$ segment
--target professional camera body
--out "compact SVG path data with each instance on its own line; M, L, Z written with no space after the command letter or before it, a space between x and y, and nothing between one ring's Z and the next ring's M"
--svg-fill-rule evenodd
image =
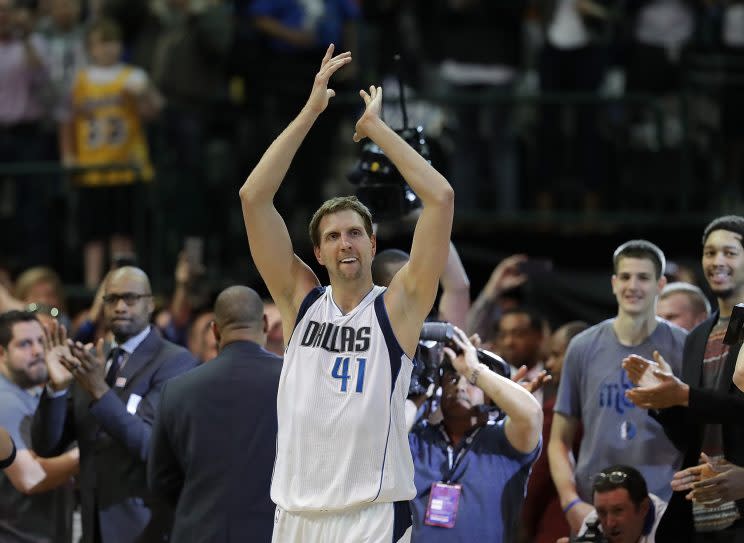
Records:
M425 322L421 330L419 343L414 361L414 367L411 378L411 384L409 388L409 396L425 394L430 386L438 384L443 370L452 364L444 355L444 347L450 347L457 353L459 349L454 342L454 326L448 322ZM478 347L477 352L478 360L496 373L506 378L510 378L510 367L500 356Z
M570 538L570 543L609 543L607 537L606 539L600 527L600 521L598 520L588 524L586 532L580 536Z
M357 185L356 195L369 209L376 221L399 219L417 208L421 207L421 202L380 147L370 140L366 140L362 147L360 158L347 176L351 183ZM429 148L423 136L423 129L420 125L414 128L405 128L395 131L417 152L429 161Z

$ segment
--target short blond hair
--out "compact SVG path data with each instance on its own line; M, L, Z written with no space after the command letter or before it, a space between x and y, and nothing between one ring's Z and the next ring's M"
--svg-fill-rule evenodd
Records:
M364 223L365 230L370 238L373 234L372 223L372 216L370 210L355 196L344 196L330 199L323 203L314 214L309 225L309 234L314 247L320 247L320 239L319 224L323 217L327 215L337 213L346 210L352 210L359 214Z

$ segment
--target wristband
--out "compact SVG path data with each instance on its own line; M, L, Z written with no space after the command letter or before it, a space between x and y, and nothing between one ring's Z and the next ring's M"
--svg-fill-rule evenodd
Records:
M569 512L574 506L582 501L581 498L577 497L571 501L563 508L563 513L565 514Z

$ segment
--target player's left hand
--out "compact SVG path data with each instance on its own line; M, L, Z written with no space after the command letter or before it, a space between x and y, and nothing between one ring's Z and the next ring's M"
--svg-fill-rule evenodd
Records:
M365 110L356 124L353 139L354 142L358 142L368 136L367 130L369 125L380 118L382 107L382 87L377 87L373 85L369 88L369 94L364 90L360 90L359 93L365 103Z

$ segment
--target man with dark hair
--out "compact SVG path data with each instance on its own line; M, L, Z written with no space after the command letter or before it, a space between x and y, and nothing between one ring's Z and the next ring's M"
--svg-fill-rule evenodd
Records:
M392 279L397 272L409 259L409 255L405 251L398 249L392 248L383 250L376 254L372 262L372 276L374 284L381 285L389 285Z
M170 540L210 543L269 542L272 536L274 509L269 494L277 431L276 399L281 369L281 358L264 349L268 327L261 299L254 290L243 286L233 286L224 290L216 300L212 332L218 341L219 355L208 363L169 383L162 390L160 407L154 427L148 466L148 478L151 490L175 508L175 518ZM237 418L241 421L226 431L222 424Z
M650 358L654 351L668 352L672 366L677 373L681 366L682 348L686 334L683 330L655 317L656 298L666 283L664 275L664 254L653 244L644 240L633 240L618 247L613 256L614 272L610 283L618 305L617 317L599 323L573 338L566 353L558 391L548 452L551 473L560 497L561 506L573 533L578 530L583 519L590 510L592 477L601 469L609 464L624 463L638 466L653 492L667 501L671 495L670 480L680 461L680 454L665 434L661 426L625 398L624 392L632 386L621 366L623 359L633 354L641 354ZM578 460L574 461L573 442L581 422L584 429Z
M632 467L624 465L615 465L604 469L596 475L592 486L594 509L584 520L578 536L585 536L589 530L594 530L598 523L605 539L611 543L655 543L656 530L666 508L666 503L657 496L648 492L646 482L640 472ZM557 543L568 543L568 538L562 538Z
M50 354L45 347L45 331L36 316L29 312L15 310L0 314L0 427L6 428L17 448L14 462L0 474L0 541L47 541L55 543L69 543L72 532L72 512L74 504L71 479L78 471L78 448L62 451L56 458L39 458L31 448L30 423L39 401L39 394L48 377L44 360ZM0 452L0 459L9 456Z
M327 85L331 76L352 60L350 51L333 56L334 45L328 46L306 105L266 151L239 191L252 258L281 314L287 344L278 396L278 425L277 454L270 495L277 505L274 541L407 541L410 537L411 516L408 501L416 495L404 413L414 355L424 320L434 304L439 278L446 264L454 207L454 194L446 179L380 119L383 89L373 86L359 92L366 106L355 127L354 142L367 138L379 146L424 204L416 224L409 259L386 287L373 285L370 266L377 246L370 211L353 196L330 199L317 210L309 226L315 259L327 270L331 286L322 287L315 273L295 253L287 228L273 201L298 149L335 94Z
M682 471L675 477L674 494L659 530L659 539L675 543L696 542L732 542L744 539L743 511L733 500L704 505L685 499L685 495L702 474L696 469L702 452L714 462L724 459L736 465L744 465L744 433L741 426L744 413L744 395L732 381L740 345L730 346L723 343L733 307L744 300L744 216L723 216L714 220L705 228L703 238L702 266L705 277L718 302L718 310L690 333L685 344L681 378L675 377L666 364L667 351L660 349L654 358L657 368L651 367L651 356L632 356L623 362L629 377L635 383L646 377L646 371L651 372L657 383L629 390L625 396L640 407L649 409L649 414L663 425L665 432L683 454Z
M657 306L657 315L666 320L681 327L689 332L699 324L709 317L711 309L710 303L705 295L699 287L685 282L674 282L666 285L660 294Z
M55 351L60 350L60 360L47 359L49 382L43 393L33 423L32 431L35 450L42 456L57 454L75 440L80 446L80 475L79 479L84 543L144 543L163 541L169 528L170 518L167 508L151 496L147 487L146 468L152 424L159 407L160 393L166 381L193 368L197 364L188 351L165 340L149 322L154 308L149 279L142 269L128 266L116 270L108 277L103 298L105 323L113 333L115 342L108 353L104 353L102 339L94 349L76 342L67 346L54 337Z
M540 452L540 439L543 419L540 405L529 391L498 372L498 368L480 363L474 346L461 329L455 327L454 342L459 354L445 347L447 361L441 374L443 421L437 425L423 419L408 435L414 460L417 495L413 503L416 520L412 541L424 543L441 542L453 543L477 541L488 542L510 542L515 541L520 512L531 467ZM491 420L488 407L495 404L506 417L497 421Z

